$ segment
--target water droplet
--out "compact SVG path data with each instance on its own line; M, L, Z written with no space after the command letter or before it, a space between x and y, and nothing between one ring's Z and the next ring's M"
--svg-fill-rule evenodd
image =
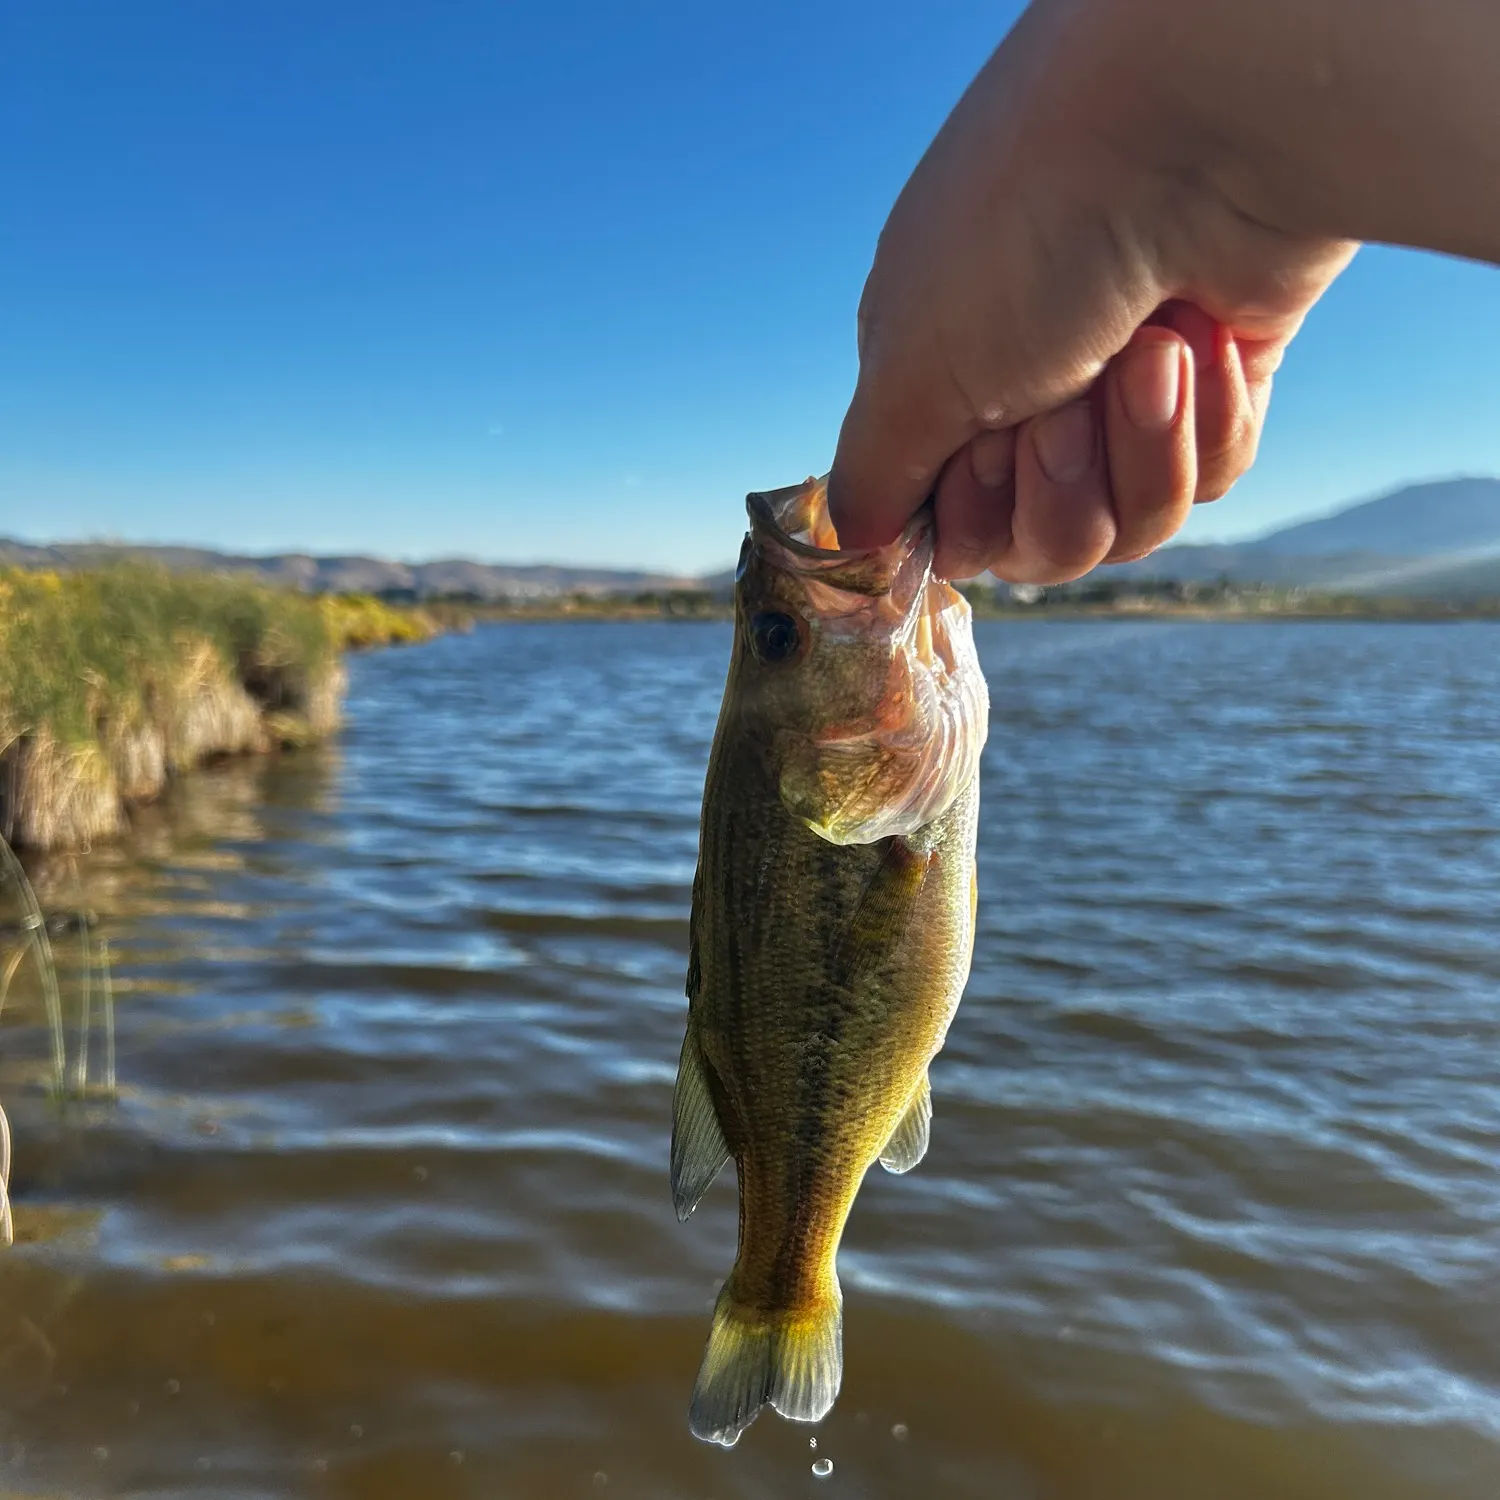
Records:
M93 1455L97 1461L102 1462L106 1461L109 1456L109 1450L107 1446L100 1445L93 1448Z
M608 1482L608 1474L604 1471L595 1471L592 1477L592 1481L595 1487L601 1488L606 1486Z
M165 1389L168 1394L173 1395L178 1394L181 1388L180 1383L176 1378L170 1378L165 1383Z
M808 1444L809 1448L814 1450L818 1447L816 1437L809 1437Z
M419 1182L427 1180L428 1175L428 1169L424 1166L416 1166L413 1171L413 1177Z
M898 1422L894 1424L891 1430L892 1437L898 1441L905 1441L909 1435L909 1430L907 1424Z
M464 1462L464 1454L462 1450L452 1450L448 1455L449 1462L455 1466L460 1465Z
M318 1473L323 1473L327 1472L328 1466L328 1459L320 1457L314 1459L311 1464L311 1468Z
M364 1433L363 1427L359 1424L352 1424L349 1429L350 1436L355 1439L359 1439L363 1437Z
M816 1477L825 1478L832 1474L834 1467L833 1462L827 1458L822 1458L812 1463L811 1470Z

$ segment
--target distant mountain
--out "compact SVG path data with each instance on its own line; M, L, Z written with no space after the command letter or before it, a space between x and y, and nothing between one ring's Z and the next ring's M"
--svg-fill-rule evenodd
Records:
M1408 486L1317 519L1285 527L1247 545L1285 555L1324 555L1344 553L1365 553L1404 558L1427 557L1478 550L1500 551L1500 478L1459 478Z
M39 546L0 539L0 563L37 568L75 569L123 558L153 561L174 569L250 573L272 582L312 592L358 592L402 595L417 598L463 595L483 600L533 598L575 593L607 595L703 587L696 578L652 572L543 565L487 564L465 559L447 559L413 565L364 556L316 556L294 553L255 557L184 547L82 543Z
M1500 595L1500 478L1460 478L1412 485L1237 545L1173 545L1142 561L1107 570L1110 579L1258 583L1356 591L1463 596ZM253 573L267 580L313 592L372 592L417 598L463 595L485 600L545 597L571 593L620 594L683 589L728 593L733 573L719 572L700 578L652 572L543 565L490 564L459 558L412 564L359 555L322 556L294 553L255 557L184 547L77 543L37 546L0 539L0 564L62 568L87 566L122 557L154 560L172 568Z
M1190 582L1218 580L1371 592L1471 595L1500 592L1500 478L1461 478L1411 485L1314 520L1296 524L1243 543L1220 545L1175 544L1138 563L1110 569L1110 576Z

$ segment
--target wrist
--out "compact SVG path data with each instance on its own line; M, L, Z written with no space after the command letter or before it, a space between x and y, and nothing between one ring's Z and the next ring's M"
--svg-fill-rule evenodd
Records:
M1136 134L1135 148L1190 184L1207 185L1249 221L1296 239L1383 241L1500 260L1500 93L1492 84L1500 65L1500 7L1487 0L1152 0L1041 0L1072 27L1092 73L1110 81L1105 96L1126 100L1124 128Z

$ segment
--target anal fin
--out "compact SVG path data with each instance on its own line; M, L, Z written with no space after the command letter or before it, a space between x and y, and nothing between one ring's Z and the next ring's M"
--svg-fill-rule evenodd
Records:
M932 1109L929 1078L925 1072L905 1112L897 1124L879 1157L881 1165L891 1172L898 1174L907 1172L922 1160L929 1146Z
M675 1209L680 1222L687 1219L731 1155L716 1115L691 1021L683 1043L674 1095L674 1118L671 1149L671 1183Z

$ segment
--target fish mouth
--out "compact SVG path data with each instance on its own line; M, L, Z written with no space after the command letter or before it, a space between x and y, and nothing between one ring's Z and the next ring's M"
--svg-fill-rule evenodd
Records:
M933 534L933 515L930 501L915 513L896 540L882 547L857 549L839 547L836 530L827 511L826 475L820 478L809 477L804 483L770 491L749 493L746 500L753 543L769 544L781 553L777 561L799 573L815 575L830 585L863 594L888 594L902 571L926 572L930 565ZM925 554L917 570L903 568L919 553Z
M841 689L803 711L782 730L778 754L780 799L814 834L832 844L864 844L886 836L906 835L944 815L974 778L988 727L988 695L971 636L969 604L951 585L932 576L934 525L930 500L911 518L896 541L873 549L842 548L827 512L826 480L808 479L804 484L747 496L751 528L742 553L738 587L758 599L765 590L791 608L791 599L810 626L830 678ZM767 570L796 578L790 588L764 576ZM852 664L843 675L835 666L840 659ZM818 682L805 691L818 696Z

